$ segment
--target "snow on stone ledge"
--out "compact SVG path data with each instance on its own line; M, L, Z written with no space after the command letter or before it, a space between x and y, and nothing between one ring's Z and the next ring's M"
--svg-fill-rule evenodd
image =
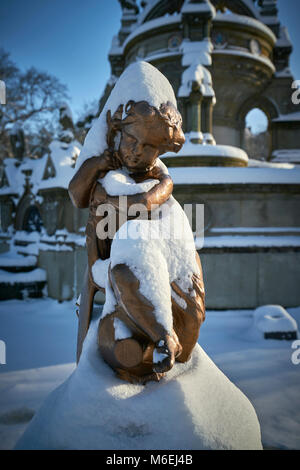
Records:
M262 55L256 55L252 53L249 51L244 51L232 49L225 49L219 50L213 50L213 54L224 55L232 55L247 58L245 59L250 59L261 62L262 63L266 65L274 72L276 70L274 65L271 60L267 57Z
M132 33L127 37L121 49L118 46L118 50L123 52L128 44L136 37L144 33L163 26L165 25L172 24L181 23L181 14L174 14L174 15L157 18L146 22L134 29ZM111 48L110 54L113 55L115 51L114 48Z
M276 71L275 76L277 78L293 78L293 75L291 70L290 67L287 67L280 71Z
M300 184L300 168L285 169L279 168L263 168L209 167L180 167L176 168L169 168L169 173L173 180L174 184L181 184L194 185L199 184L203 185L218 184Z
M295 121L300 121L300 111L298 112L297 112L281 115L278 117L273 119L272 122L281 122L290 121L288 122Z
M272 41L274 46L277 40L276 37L270 28L260 21L257 20L248 16L241 15L237 14L231 14L225 15L221 13L217 13L214 19L214 22L220 22L237 23L243 26L248 26L259 30L263 33L267 35Z
M34 256L24 256L20 255L15 252L6 252L8 253L0 254L0 267L22 267L35 266L38 259Z
M255 168L275 168L280 169L278 168L292 169L295 167L292 163L287 163L288 160L284 158L281 163L277 158L273 160L269 161L252 159L249 159L248 163L248 167ZM273 155L273 157L275 153L274 151ZM285 152L284 155L286 155Z
M283 149L281 150L277 150L272 153L273 160L271 161L277 164L284 163L287 165L291 163L300 164L300 149Z
M226 145L207 145L195 144L189 141L191 135L186 134L186 142L182 148L177 154L172 152L168 152L159 158L163 159L171 157L173 158L187 156L206 156L225 158L229 158L236 159L240 161L248 162L248 157L245 151L237 147L230 146Z
M0 270L0 282L2 283L6 283L11 285L21 283L26 283L43 282L47 280L46 274L45 270L38 268L31 271L22 273L12 273L2 270Z
M267 248L274 247L300 247L300 236L294 235L218 235L214 236L206 236L204 240L204 246L203 243L203 238L196 238L195 241L196 249L199 250L203 248L236 248L263 247Z

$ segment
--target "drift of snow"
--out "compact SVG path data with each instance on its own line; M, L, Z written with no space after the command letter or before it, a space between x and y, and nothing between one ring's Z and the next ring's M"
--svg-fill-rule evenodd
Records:
M262 334L249 338L249 329L253 327L253 310L237 310L233 311L208 311L206 320L202 326L199 341L204 349L217 365L246 395L254 405L261 426L264 448L300 449L300 404L299 393L300 381L299 368L291 360L291 353L300 358L300 350L292 349L293 341L265 340ZM37 411L45 397L68 377L75 367L76 336L77 322L73 302L59 303L52 299L32 299L24 301L14 300L0 302L1 337L6 343L9 354L9 363L0 366L0 422L2 415L26 408ZM0 423L0 449L12 449L29 422L6 426ZM290 314L300 324L300 308L287 309Z
M85 160L94 156L101 155L107 146L106 140L107 128L106 116L109 109L113 115L120 104L126 105L131 99L136 102L141 101L146 101L151 105L159 109L161 104L170 102L177 108L176 99L172 87L166 77L162 74L154 67L148 63L141 61L128 66L119 78L108 99L104 108L99 117L95 122L87 135L81 152L75 166L77 170Z
M190 449L261 449L260 427L253 407L246 397L215 365L200 347L196 345L191 360L185 364L176 363L173 368L160 383L149 383L145 386L129 384L117 378L112 369L105 364L99 355L97 347L97 319L91 323L79 364L68 380L51 393L29 425L17 444L16 449Z
M265 305L257 308L254 313L254 325L260 332L264 333L287 332L293 332L298 331L297 323L282 306L276 305Z

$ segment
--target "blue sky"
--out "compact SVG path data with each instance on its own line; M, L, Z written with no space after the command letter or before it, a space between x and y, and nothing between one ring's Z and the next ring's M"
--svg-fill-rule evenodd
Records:
M0 45L10 53L12 58L20 68L24 69L33 66L48 71L57 76L60 80L68 85L71 98L71 107L74 112L80 111L85 103L100 97L110 73L110 67L107 57L113 35L117 33L120 25L121 11L118 0L0 0ZM299 0L278 0L281 22L288 27L295 49L292 55L291 66L296 80L300 78L300 46L296 48L300 41L299 22L300 4Z
M117 33L120 26L121 10L117 0L0 0L0 45L6 50L11 53L11 57L20 68L28 68L32 65L56 75L61 81L67 84L72 98L71 107L74 111L81 109L84 103L101 96L106 82L110 75L110 67L107 57L113 35Z

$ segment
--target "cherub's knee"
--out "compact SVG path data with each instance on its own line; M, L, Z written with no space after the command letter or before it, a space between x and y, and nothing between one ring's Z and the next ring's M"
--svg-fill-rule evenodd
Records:
M114 266L111 270L111 272L113 279L117 284L132 283L136 282L136 278L130 269L126 264L122 263L123 264L118 264Z

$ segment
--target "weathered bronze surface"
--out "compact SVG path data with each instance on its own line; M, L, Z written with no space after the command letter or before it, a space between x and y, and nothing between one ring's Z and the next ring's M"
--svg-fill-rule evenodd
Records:
M86 237L88 256L88 265L80 301L77 352L77 362L81 354L83 342L89 328L94 296L97 290L102 289L94 282L91 272L92 266L99 258L103 260L110 258L111 239L102 240L97 237L96 228L101 218L95 214L99 204L112 204L116 210L120 210L118 196L109 196L99 181L110 170L125 167L129 170L133 179L138 183L151 178L159 179L159 183L148 192L127 196L128 209L133 204L143 204L150 215L152 204L160 205L167 201L172 194L173 184L170 176L157 162L158 157L168 151L179 152L185 140L181 125L181 116L170 102L161 106L159 110L142 101L137 103L131 102L127 103L125 108L127 115L122 121L123 105L120 106L112 117L109 111L107 117L108 130L107 135L107 148L103 154L87 159L78 170L69 185L69 193L74 205L80 208L89 208L89 217L86 229ZM152 303L139 292L139 281L127 265L119 264L109 269L109 281L117 301L116 310L99 321L98 344L103 358L116 372L120 378L135 383L145 383L150 380L158 380L173 366L175 361L182 362L188 361L198 338L200 327L205 318L204 289L200 259L195 251L201 275L193 274L193 296L184 292L173 282L172 287L176 294L184 300L187 306L184 310L172 299L173 329L171 335L157 322ZM115 340L114 318L119 318L132 332L132 338ZM166 359L156 364L152 363L154 347L159 352L166 354ZM118 133L120 138L118 149L114 143Z

